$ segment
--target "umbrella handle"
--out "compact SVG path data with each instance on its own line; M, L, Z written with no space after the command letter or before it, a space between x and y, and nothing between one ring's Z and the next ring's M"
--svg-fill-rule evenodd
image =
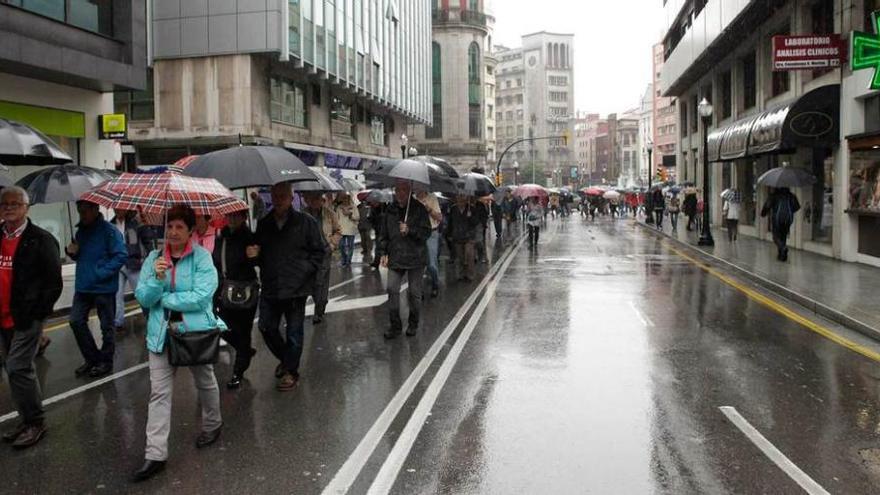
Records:
M407 206L405 214L404 222L405 224L408 220L408 216L412 194L412 190L407 201ZM413 186L414 185L413 181L411 181L411 190Z

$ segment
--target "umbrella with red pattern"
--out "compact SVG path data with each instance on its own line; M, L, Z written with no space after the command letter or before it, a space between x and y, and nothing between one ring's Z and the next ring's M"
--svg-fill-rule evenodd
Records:
M140 212L148 223L160 225L164 223L164 214L175 204L186 204L193 208L198 215L210 216L214 219L220 219L231 213L248 209L248 205L215 179L190 177L171 172L158 174L142 174L124 173L83 194L79 200L89 201L108 208L121 209Z
M512 194L522 199L533 197L536 197L542 200L548 199L549 195L547 189L542 186L535 184L524 184L515 188Z

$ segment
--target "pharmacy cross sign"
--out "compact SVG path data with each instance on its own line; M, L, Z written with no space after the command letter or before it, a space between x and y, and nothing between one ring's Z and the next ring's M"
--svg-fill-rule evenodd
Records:
M880 11L874 11L871 16L874 33L872 34L857 31L853 31L851 37L850 63L852 70L856 70L874 68L874 75L870 85L870 89L875 90L880 90Z

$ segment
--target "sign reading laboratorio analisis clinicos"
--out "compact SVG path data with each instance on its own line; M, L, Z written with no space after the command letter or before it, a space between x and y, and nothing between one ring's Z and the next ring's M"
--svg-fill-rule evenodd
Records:
M846 43L838 34L824 34L822 35L804 35L794 36L780 35L772 37L773 71L805 70L840 67L846 56Z

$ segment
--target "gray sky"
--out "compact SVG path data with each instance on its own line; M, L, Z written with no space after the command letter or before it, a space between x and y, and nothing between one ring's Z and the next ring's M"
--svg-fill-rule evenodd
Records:
M512 47L519 46L521 35L539 31L575 33L575 109L605 114L637 107L647 84L651 82L652 64L651 46L661 39L663 29L661 0L492 0L492 9L496 19L494 43Z

